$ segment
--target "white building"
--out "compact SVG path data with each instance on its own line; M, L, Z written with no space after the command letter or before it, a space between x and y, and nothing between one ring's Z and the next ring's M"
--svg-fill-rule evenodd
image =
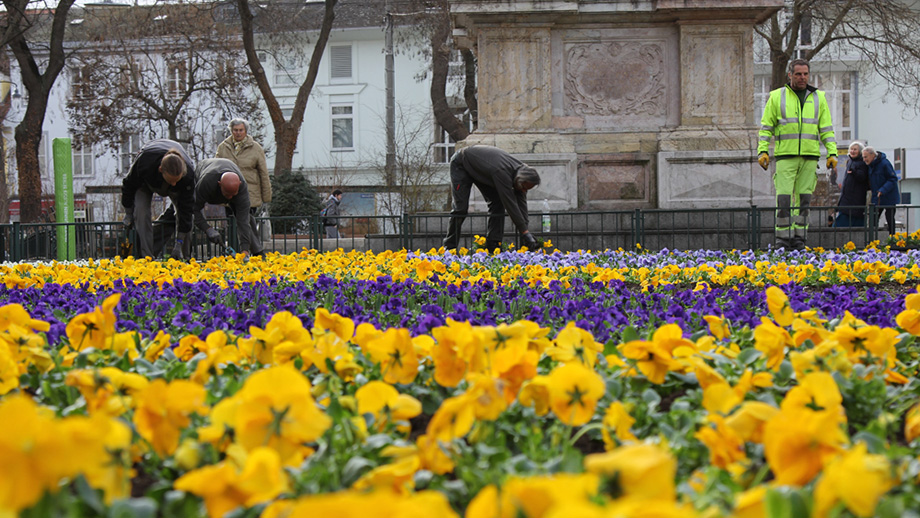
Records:
M291 170L301 170L321 192L341 187L346 193L342 206L346 213L365 215L394 212L392 208L382 206L383 167L386 154L386 94L384 60L383 2L339 1L335 21L307 107ZM119 152L108 151L102 143L81 144L81 138L71 130L66 110L67 102L78 88L80 73L74 67L64 69L55 84L44 123L40 155L43 195L53 194L52 141L57 138L71 138L75 194L78 210L84 198L95 221L121 220L120 185L135 153L146 138L133 136L118 144ZM445 161L453 146L437 128L430 109L428 61L415 49L397 48L395 59L396 138L400 153L409 153L417 160L426 160L432 173L431 184L446 186L449 182ZM289 115L298 89L305 75L312 48L296 53L304 59L278 57L278 49L266 48L259 55L282 109ZM13 132L27 107L16 61L11 56L11 108L2 123L8 185L14 200L18 189ZM188 121L190 132L214 134L200 146L189 146L189 154L196 160L213 157L218 143L228 134L226 123L237 114L213 113L198 109L203 115ZM262 128L253 127L249 133L265 147L270 171L274 164L273 129L265 109ZM163 62L164 74L173 77L177 72ZM317 8L321 19L322 3L307 3L308 8ZM396 31L411 31L412 27L397 27ZM14 206L12 220L19 218ZM79 21L79 11L71 15Z
M916 108L903 105L889 89L888 84L866 64L855 49L843 42L823 49L810 63L810 83L826 92L841 158L838 167L839 174L843 174L849 142L856 140L885 152L890 161L895 164L895 149L906 149L908 157L920 154L920 113ZM770 66L768 49L764 40L755 34L755 125L759 124L770 89ZM920 161L908 161L902 172L901 190L904 204L920 206ZM920 212L912 210L898 210L897 218L900 226L909 231L920 229ZM811 30L807 23L803 23L798 49L812 49ZM819 180L827 181L828 177L821 160L819 170Z

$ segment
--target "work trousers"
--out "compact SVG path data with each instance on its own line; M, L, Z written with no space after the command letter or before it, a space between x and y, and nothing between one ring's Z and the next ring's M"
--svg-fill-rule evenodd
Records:
M174 227L161 227L154 233L151 209L153 193L145 185L136 190L133 207L138 244L137 257L145 257L156 258L160 253L167 239L172 236ZM190 239L186 239L183 244L183 253L186 258L190 257ZM169 196L173 206L177 206L178 196Z
M469 209L469 200L474 182L472 178L458 161L452 159L450 167L452 202L452 207L447 235L443 242L446 249L454 249L458 247L462 226ZM496 189L491 186L480 184L475 184L488 205L489 215L487 227L486 246L490 251L497 247L500 247L504 233L505 211Z
M808 222L807 218L812 195L817 183L817 158L799 156L777 160L774 178L774 184L777 195L777 209L775 224L776 245L790 248L804 249L807 234Z

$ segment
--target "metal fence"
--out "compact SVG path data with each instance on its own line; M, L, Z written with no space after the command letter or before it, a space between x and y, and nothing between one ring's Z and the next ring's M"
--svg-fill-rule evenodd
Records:
M639 209L627 211L580 211L548 213L550 230L543 232L540 214L531 214L531 232L561 250L635 249L637 245L649 250L672 249L762 249L774 244L775 206L727 209ZM439 213L390 216L339 216L338 237L328 238L319 216L258 218L264 250L290 254L309 248L324 251L338 249L379 252L385 250L439 248L447 230L450 215ZM0 224L0 261L50 260L59 258L57 242L64 233L73 233L75 245L74 256L60 257L66 259L110 258L136 250L134 231L127 232L120 222ZM888 236L884 218L879 222L878 208L869 205L866 209L866 223L857 227L833 227L828 218L838 207L810 207L807 245L835 249L851 242L858 247ZM193 256L202 259L240 251L235 222L230 218L208 220L219 231L228 247L212 245L197 228L191 235ZM475 236L486 236L489 214L468 214L460 243L462 247L475 248ZM898 206L898 231L911 228L910 219L919 206ZM520 245L519 236L510 221L505 221L504 242ZM165 240L164 251L172 250L171 237ZM155 232L170 233L169 229L155 225Z

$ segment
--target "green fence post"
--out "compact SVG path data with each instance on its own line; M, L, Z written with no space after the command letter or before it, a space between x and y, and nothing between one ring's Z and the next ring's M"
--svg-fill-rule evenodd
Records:
M55 182L55 217L57 224L57 260L74 260L76 256L74 217L73 179L71 141L69 138L55 138L52 143L53 151Z
M228 218L227 222L228 238L228 242L233 249L238 253L243 252L240 248L239 243L239 239L235 217L231 214ZM250 251L246 250L245 252L247 253Z
M402 238L402 245L404 249L408 250L412 250L412 239L410 227L410 223L408 214L403 213L400 218L400 223Z
M12 262L20 262L22 257L20 248L22 240L22 228L20 222L14 222L11 231L10 254Z
M323 230L322 223L318 215L310 215L311 236L313 241L312 246L316 251L323 251L323 236L322 234Z

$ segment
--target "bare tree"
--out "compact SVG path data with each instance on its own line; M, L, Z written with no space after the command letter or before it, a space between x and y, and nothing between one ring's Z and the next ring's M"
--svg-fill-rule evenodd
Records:
M143 137L164 136L186 143L193 155L195 149L208 150L215 122L239 116L258 122L260 102L248 93L253 85L244 59L233 7L211 2L124 7L103 5L87 9L78 36L87 42L82 51L70 61L73 78L71 96L67 107L72 130L92 142L103 142L115 151L127 135L139 135Z
M64 45L68 14L75 0L62 0L58 2L36 2L32 0L2 0L6 11L0 22L3 41L7 42L19 66L23 86L28 95L28 102L22 121L15 129L16 151L18 168L21 222L37 222L41 215L41 185L38 153L42 129L51 90L64 66L67 55ZM42 59L37 59L36 54L42 55Z
M285 2L251 2L247 0L236 0L241 22L243 44L249 67L268 110L270 119L274 129L276 152L274 175L283 175L290 171L298 137L303 123L305 110L318 73L320 63L332 28L337 0L327 0L323 2L322 24L314 44L306 75L299 87L289 121L285 116L264 70L255 39L255 21L259 20L266 36L272 34L286 36L293 30L303 30L290 24L299 20L301 16L312 14L303 11L314 7L309 4L299 6L297 11L293 11L294 6ZM296 54L299 41L295 37L288 45L280 46L281 50Z
M446 201L449 197L448 190L442 177L442 169L435 165L429 148L431 123L428 114L420 112L420 108L397 105L396 132L395 188L383 201L384 213L398 215L404 213L412 214L422 212L443 210ZM378 163L377 168L382 179L386 174L385 167Z
M916 106L920 96L920 12L916 3L903 0L787 0L785 8L754 29L765 41L769 47L772 66L771 79L772 88L779 88L785 83L788 63L795 58L830 60L854 52L888 83L889 87L905 105Z
M427 18L417 26L428 34L431 65L431 76L430 97L434 116L439 125L456 141L464 140L470 133L467 125L455 112L456 103L449 102L447 95L448 86L452 78L450 74L450 65L452 53L459 50L464 63L463 86L463 99L470 114L474 129L478 123L478 105L476 95L476 59L471 49L456 49L451 38L452 26L449 9L449 2L445 0L428 1Z

